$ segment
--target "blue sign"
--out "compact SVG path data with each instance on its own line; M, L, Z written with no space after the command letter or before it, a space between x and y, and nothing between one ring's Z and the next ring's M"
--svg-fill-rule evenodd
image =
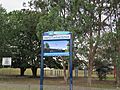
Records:
M43 40L44 46L43 45L44 49L43 56L69 56L70 54L70 42L71 36L70 32L64 32L58 31L54 32L50 31L51 32L45 32L43 36Z
M48 56L69 56L70 58L69 63L70 63L69 67L70 69L69 73L70 71L70 90L73 90L73 84L72 79L73 81L72 76L72 34L70 32L66 31L51 31L43 33L43 37L41 41L41 60L40 65L41 63L40 69L41 67L40 76L40 90L43 90L44 71L44 67L42 66L44 66L44 62L43 57Z

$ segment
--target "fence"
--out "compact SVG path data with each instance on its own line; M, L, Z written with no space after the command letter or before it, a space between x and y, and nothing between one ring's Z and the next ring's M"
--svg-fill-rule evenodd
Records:
M64 75L63 70L61 69L45 69L44 72L44 76L47 77L63 77ZM16 68L0 68L0 75L20 75L20 69ZM27 69L25 72L25 75L32 75L31 69ZM78 76L84 76L84 71L80 70L78 72ZM37 70L37 74L39 77L40 73L40 69ZM75 77L75 70L73 70L73 77ZM68 73L67 69L66 72Z

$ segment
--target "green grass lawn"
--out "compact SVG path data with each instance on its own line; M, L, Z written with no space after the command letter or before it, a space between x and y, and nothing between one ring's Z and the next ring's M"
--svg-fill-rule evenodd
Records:
M0 76L7 76L5 75L9 76L13 75L16 76L14 75L19 76L20 74L20 69L18 68L0 68ZM63 75L63 70L57 69L51 70L45 69L44 74L45 77L63 77L64 73ZM25 74L25 76L32 76L32 72L31 69L26 69ZM108 74L107 76L107 80L113 80L114 82L115 79L113 74ZM78 72L78 76L80 77L84 77L84 71L83 70L79 70ZM97 72L93 72L92 77L93 77L98 79L96 73ZM38 69L37 72L37 76L40 76L40 69ZM73 77L75 77L75 72L73 69Z
M18 68L0 68L0 75L20 75L20 69ZM63 70L58 69L50 70L45 69L45 71L44 75L49 77L50 76L54 76L52 77L57 76L63 76ZM79 70L78 73L79 78L80 77L84 77L84 71L83 70ZM26 69L25 74L26 75L32 75L32 73L31 69ZM108 79L113 80L114 78L113 74L108 74L107 77ZM96 72L93 72L92 77L97 77ZM40 73L40 69L37 70L37 74L39 77ZM75 72L73 69L73 78L75 76ZM68 71L67 70L67 72L68 72Z
M32 76L32 74L31 69L27 69L25 72L25 76L24 77L20 77L20 69L16 68L0 68L0 90L39 90L39 80L40 82L39 78L32 78L28 76ZM61 85L65 86L64 80L63 77L63 70L45 70L45 76L44 83L45 85L49 85L52 86L50 85L56 86ZM111 74L107 75L107 80L101 81L99 81L96 75L96 71L95 73L94 71L92 77L93 75L92 87L101 88L115 88L115 86L113 74ZM87 79L83 78L84 74L85 73L81 70L79 70L78 74L79 78L74 78L73 83L74 86L78 86L89 87L89 85L87 83ZM38 76L40 75L40 71L38 68L37 74ZM73 69L73 77L75 76L75 72ZM45 89L48 90L50 89ZM51 88L50 90L52 90ZM69 87L69 84L68 85Z

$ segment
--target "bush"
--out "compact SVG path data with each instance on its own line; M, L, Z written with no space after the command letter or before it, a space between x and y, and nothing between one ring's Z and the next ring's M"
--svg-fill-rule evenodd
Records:
M96 69L99 80L104 80L102 79L106 80L106 77L107 73L111 71L111 68L108 66L103 66L99 67Z

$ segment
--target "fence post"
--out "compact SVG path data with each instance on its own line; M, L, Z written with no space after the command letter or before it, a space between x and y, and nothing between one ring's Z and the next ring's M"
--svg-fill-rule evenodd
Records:
M30 85L28 85L28 90L30 90Z

